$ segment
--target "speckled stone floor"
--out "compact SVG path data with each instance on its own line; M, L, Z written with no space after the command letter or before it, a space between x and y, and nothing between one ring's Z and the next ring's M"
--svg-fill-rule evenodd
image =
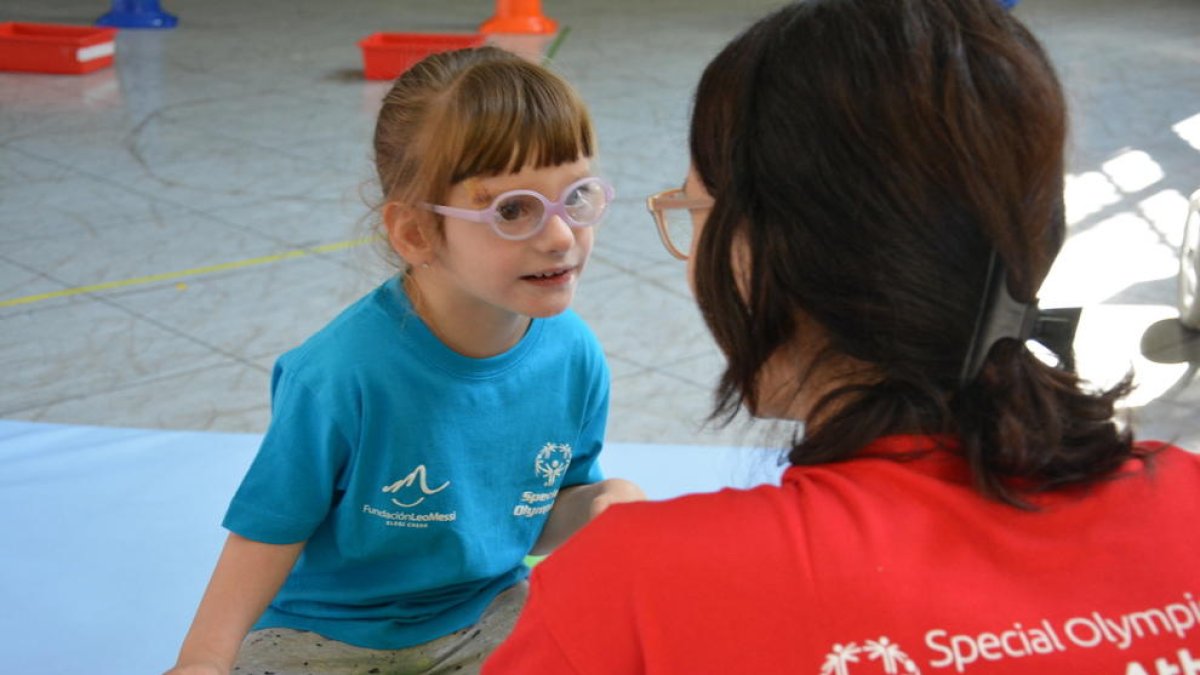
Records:
M357 39L376 31L473 31L494 9L482 0L446 3L390 2L209 2L165 6L181 16L175 30L120 33L116 67L78 77L0 73L0 418L155 428L262 432L268 420L268 381L271 362L390 272L359 239L369 214L361 196L370 192L368 137L384 84L362 80ZM1014 10L1041 36L1058 64L1075 112L1067 195L1072 236L1043 294L1045 304L1086 304L1078 345L1080 370L1101 384L1133 367L1141 385L1129 404L1143 433L1200 448L1200 384L1196 384L1197 341L1174 324L1178 251L1188 195L1200 185L1200 7L1192 0L1028 0ZM604 343L614 374L610 439L630 442L733 445L762 444L761 427L702 428L721 360L689 297L682 266L664 253L642 205L644 196L680 182L686 167L685 132L690 95L705 61L740 28L778 2L548 0L543 10L570 30L555 53L554 66L578 86L594 111L601 141L601 167L619 189L618 205L602 230L576 306ZM90 24L103 2L9 0L0 19Z

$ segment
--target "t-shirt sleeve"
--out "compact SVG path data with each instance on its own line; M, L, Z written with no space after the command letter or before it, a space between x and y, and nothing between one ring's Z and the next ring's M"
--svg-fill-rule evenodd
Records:
M338 406L317 388L306 382L295 372L276 364L272 385L272 421L256 456L234 497L223 521L224 527L248 539L273 544L289 544L307 540L325 518L334 503L352 449L337 421Z
M594 338L589 335L589 347L592 351L591 368L587 370L587 397L584 419L582 424L576 451L562 483L562 487L595 483L605 478L597 460L603 445L608 417L610 393L610 373L602 351Z

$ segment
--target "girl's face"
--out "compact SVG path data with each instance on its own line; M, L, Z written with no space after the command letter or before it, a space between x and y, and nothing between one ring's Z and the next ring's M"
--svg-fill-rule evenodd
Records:
M448 310L460 313L460 318L473 317L487 322L515 317L549 317L562 312L570 305L579 279L591 252L594 234L594 227L572 228L558 216L550 214L540 232L525 240L508 240L497 235L487 224L444 216L443 239L435 255L437 275L431 280L439 286L437 293L449 302ZM567 186L590 175L590 162L586 157L555 167L533 168L529 164L517 172L498 176L468 179L451 187L445 205L475 210L489 207L497 196L507 191L522 189L536 191L552 201L558 200Z

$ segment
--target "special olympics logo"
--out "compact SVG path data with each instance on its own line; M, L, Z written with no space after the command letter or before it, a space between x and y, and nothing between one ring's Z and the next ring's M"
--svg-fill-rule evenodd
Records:
M553 486L566 471L572 458L572 451L569 444L561 444L547 443L538 453L535 459L535 475L544 478L546 487Z
M895 644L886 637L881 637L876 640L866 640L862 646L852 642L845 645L835 644L831 652L827 655L820 671L820 675L849 675L853 672L863 672L857 668L852 671L851 664L861 664L863 658L869 661L879 661L885 675L897 675L901 673L908 675L919 675L920 671L914 662Z

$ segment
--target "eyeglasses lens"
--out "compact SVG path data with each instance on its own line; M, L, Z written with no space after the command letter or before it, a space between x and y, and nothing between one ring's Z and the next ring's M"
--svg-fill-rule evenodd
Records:
M511 236L519 236L535 231L543 219L544 207L541 201L530 195L515 195L505 199L496 205L494 213L494 223L497 228L504 233Z
M668 237L676 249L685 256L690 254L694 232L694 226L691 212L687 209L663 209L662 213L664 218Z
M546 206L538 197L527 194L516 194L504 198L496 204L493 213L493 224L503 235L514 238L522 238L533 235L541 226L545 217ZM571 224L575 226L594 226L603 217L608 205L608 197L604 184L598 180L587 180L572 187L570 191L564 196L563 207Z
M564 207L571 219L582 225L592 225L599 221L607 208L607 197L602 185L597 181L589 181L575 187L565 198Z

